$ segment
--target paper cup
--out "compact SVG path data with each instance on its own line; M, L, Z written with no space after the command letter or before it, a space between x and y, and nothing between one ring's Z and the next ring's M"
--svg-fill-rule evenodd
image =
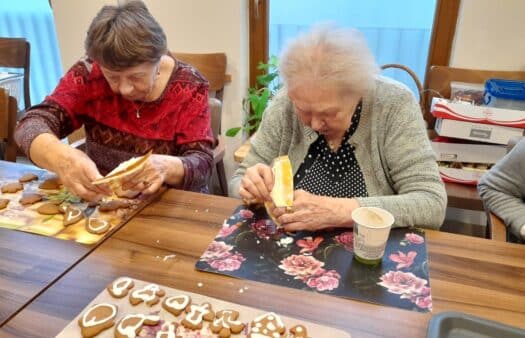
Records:
M382 260L391 228L394 222L394 218L392 214L383 209L374 207L361 207L356 209L352 213L352 217L354 221L353 234L354 232L354 256L359 262L370 265L378 265Z

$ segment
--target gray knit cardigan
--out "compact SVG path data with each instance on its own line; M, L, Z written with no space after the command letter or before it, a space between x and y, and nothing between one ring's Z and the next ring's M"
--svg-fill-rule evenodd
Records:
M374 206L384 208L395 216L395 226L417 226L438 229L444 220L447 198L446 194L429 141L420 109L413 95L404 85L382 76L377 76L375 83L363 98L361 118L357 130L348 141L355 147L355 155L362 171L369 197L356 198L361 206ZM234 174L229 185L230 196L238 197L240 182L247 168L259 163L270 164L275 157L288 154L295 174L306 155L311 144L317 139L318 135L299 120L294 112L292 104L284 88L274 98L266 111L249 153Z

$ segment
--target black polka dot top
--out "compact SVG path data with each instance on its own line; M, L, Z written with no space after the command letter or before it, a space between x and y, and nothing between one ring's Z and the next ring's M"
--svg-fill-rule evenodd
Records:
M335 197L364 197L368 196L366 187L362 172L354 154L354 148L348 141L351 136L355 133L359 123L361 112L362 104L359 103L353 115L350 126L345 133L341 145L337 151L333 151L329 146L324 136L319 135L317 139L310 147L306 156L294 177L295 189L302 189L316 195Z

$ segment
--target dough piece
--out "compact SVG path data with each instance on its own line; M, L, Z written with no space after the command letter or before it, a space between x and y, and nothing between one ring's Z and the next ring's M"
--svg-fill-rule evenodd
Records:
M15 193L21 190L23 190L23 184L19 182L11 182L13 183L9 183L2 186L1 191L3 193Z
M216 317L210 325L211 332L218 334L222 338L227 338L231 336L231 334L238 334L243 330L245 325L240 321L237 320L239 316L239 312L232 310L221 310L216 313Z
M32 173L27 173L20 177L18 181L21 183L25 183L33 181L38 179L38 176Z
M128 202L124 200L110 200L112 201L103 202L100 204L99 209L100 212L106 212L115 210L121 208L127 208L130 206L129 202Z
M132 279L128 277L121 277L112 282L110 285L108 285L107 289L111 296L115 298L122 298L126 296L130 290L134 287L134 283Z
M40 189L49 190L58 190L62 184L59 178L56 177L45 180L39 186Z
M77 207L70 205L66 208L64 215L63 224L64 227L69 226L76 223L81 220L85 217L82 211L82 210Z
M177 325L176 323L165 323L160 331L157 331L156 337L154 338L174 338L176 337Z
M294 326L289 330L290 332L290 338L306 338L308 337L307 332L307 330L305 326L299 324Z
M11 201L8 199L0 199L0 210L5 209L9 203Z
M60 214L61 212L58 206L52 202L48 202L41 205L37 208L37 212L43 215L53 215Z
M24 193L19 201L20 204L25 205L30 205L38 202L42 200L42 195L35 193Z
M187 313L185 317L181 322L182 325L187 328L193 330L200 330L203 326L203 320L209 321L213 320L215 316L210 303L205 303L201 305L193 304L186 310Z
M190 306L191 302L191 297L190 297L186 295L176 295L178 296L173 296L165 298L162 304L162 307L166 310L171 313L175 316L177 316L184 311Z
M250 328L250 332L247 338L272 337L281 337L285 333L286 329L280 317L273 312L269 312L255 318L251 323Z
M155 315L133 314L129 314L122 318L119 322L115 329L115 338L135 338L139 334L141 330L143 325L153 326L157 325L160 320L160 317Z
M110 229L111 224L106 220L98 218L92 218L94 217L90 218L86 218L86 230L91 233L96 234L102 234L106 232Z
M103 304L97 304L88 309L83 315L79 318L78 323L81 329L82 337L93 337L97 335L101 332L113 326L115 322L115 320L118 310L117 306L113 304L101 303Z
M152 306L156 304L160 301L160 297L162 297L165 295L165 291L160 288L157 284L147 284L144 288L133 291L130 295L129 300L132 305L137 305L142 302L143 302L149 306Z

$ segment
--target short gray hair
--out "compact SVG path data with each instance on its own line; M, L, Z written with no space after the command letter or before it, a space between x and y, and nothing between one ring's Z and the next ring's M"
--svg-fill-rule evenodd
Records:
M354 29L336 27L332 25L318 25L308 32L302 34L297 38L289 43L280 58L280 71L284 84L289 89L308 81L314 81L320 84L334 84L346 92L363 95L372 83L379 69L371 52L362 34Z

